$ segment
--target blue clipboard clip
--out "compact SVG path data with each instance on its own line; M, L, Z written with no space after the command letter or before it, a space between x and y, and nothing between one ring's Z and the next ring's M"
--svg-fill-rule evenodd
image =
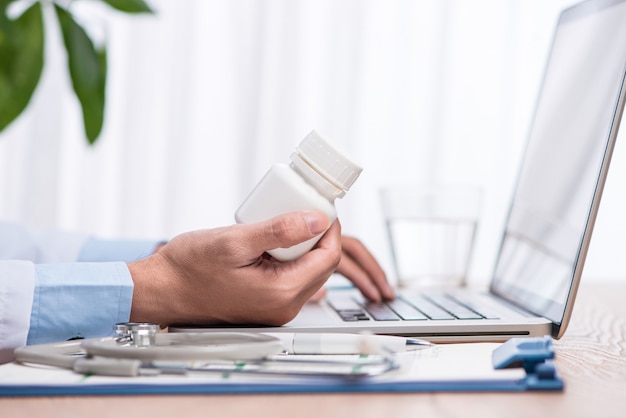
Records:
M562 390L564 385L562 380L559 375L554 362L555 353L551 336L545 336L540 338L514 338L509 340L493 351L492 357L493 367L497 369L514 368L523 367L526 372L527 376L525 380L525 389L530 390Z

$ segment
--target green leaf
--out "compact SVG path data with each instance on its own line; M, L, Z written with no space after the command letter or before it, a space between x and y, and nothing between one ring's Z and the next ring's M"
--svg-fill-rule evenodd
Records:
M38 2L34 4L15 20L10 20L6 15L7 1L2 1L0 11L0 132L19 116L28 104L39 81L43 66L44 54L44 30L41 6Z
M153 13L153 10L142 0L102 0L106 3L113 8L120 11L130 13Z
M84 125L87 138L90 144L95 143L101 131L103 125L105 104L105 94L107 70L107 62L106 49L97 50L85 31L74 19L70 13L61 7L55 4L55 8L62 32L68 58L68 64L73 87L82 107Z

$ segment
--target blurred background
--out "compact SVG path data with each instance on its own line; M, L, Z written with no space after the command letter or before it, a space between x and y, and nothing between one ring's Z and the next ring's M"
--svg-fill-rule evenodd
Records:
M59 28L48 24L44 73L27 110L0 135L0 218L33 225L91 232L102 237L167 238L184 231L232 224L235 210L273 162L286 162L297 143L314 128L364 167L362 175L345 198L337 203L344 233L361 239L391 275L393 271L378 195L381 186L396 183L459 183L482 186L485 194L476 247L470 272L469 283L486 283L490 276L501 232L558 13L576 1L426 0L149 0L157 14L129 16L90 2L75 2L77 18L95 39L108 45L109 72L105 121L102 134L93 147L85 141L79 104L72 92ZM585 280L626 280L626 194L626 151L621 130L585 270Z

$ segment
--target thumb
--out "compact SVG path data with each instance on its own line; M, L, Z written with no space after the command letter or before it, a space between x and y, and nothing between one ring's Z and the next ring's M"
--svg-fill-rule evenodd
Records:
M252 244L255 249L259 251L265 251L277 248L287 248L308 240L326 231L330 226L330 221L325 213L317 211L299 211L285 214L254 224L249 225L254 230L251 232L252 238Z

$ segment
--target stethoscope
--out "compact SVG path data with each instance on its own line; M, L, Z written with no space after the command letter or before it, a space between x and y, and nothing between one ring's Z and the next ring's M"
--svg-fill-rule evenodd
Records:
M396 369L398 365L393 358L387 355L375 355L332 358L324 357L286 355L281 339L263 333L213 332L173 333L161 332L159 324L127 322L114 325L115 337L110 337L76 340L57 343L24 346L15 350L15 361L22 364L36 364L70 369L79 374L117 376L135 376L165 374L184 374L192 372L247 373L258 374L356 378L371 377Z

